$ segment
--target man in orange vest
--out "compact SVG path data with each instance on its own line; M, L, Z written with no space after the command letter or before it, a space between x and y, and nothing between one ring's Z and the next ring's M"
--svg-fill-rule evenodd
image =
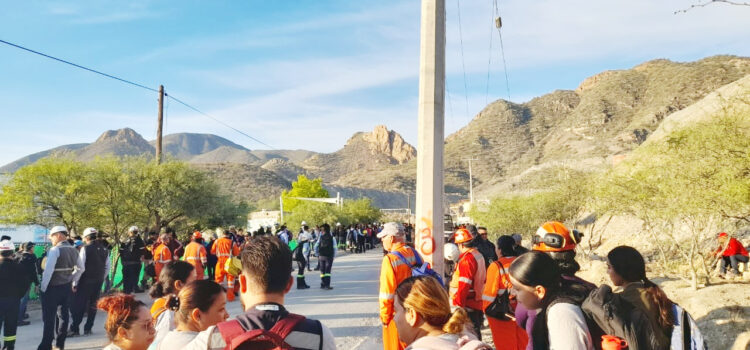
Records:
M483 322L483 312L482 297L486 276L486 271L484 259L481 253L475 248L478 242L476 234L471 232L465 228L459 228L454 234L454 241L458 246L461 254L450 283L450 297L452 307L461 307L465 309L474 327L474 332L478 339L481 340L481 329Z
M207 254L203 242L201 231L194 231L192 242L185 247L185 261L194 266L196 273L196 280L204 280L205 266L207 262Z
M487 270L487 276L482 298L483 300L483 309L486 310L498 297L503 298L507 298L509 310L505 310L511 313L514 311L517 303L515 299L510 297L510 290L512 286L508 272L511 263L516 259L515 244L515 240L512 236L504 235L497 240L497 244L496 253L499 258L496 261L492 262ZM522 350L526 349L528 341L528 336L525 329L519 327L515 320L509 317L497 318L487 315L487 318L496 350Z
M215 282L223 285L224 278L226 277L227 281L227 297L228 301L234 301L235 297L234 289L235 277L227 273L225 269L226 261L230 259L230 257L239 255L239 246L234 243L231 232L221 230L217 228L217 233L221 233L223 236L215 241L211 249L211 253L217 256L217 263L215 273Z
M170 234L165 233L160 236L160 239L153 253L154 257L155 276L154 281L158 280L160 272L164 266L172 260L172 254L169 248L169 245L171 238Z
M404 280L412 276L411 266L416 264L415 251L405 244L405 231L402 225L394 222L384 224L382 231L376 235L383 242L383 248L389 252L384 256L381 267L379 296L380 318L383 325L383 348L386 350L400 350L405 348L405 344L400 342L396 326L393 320L394 314L394 299L397 286Z

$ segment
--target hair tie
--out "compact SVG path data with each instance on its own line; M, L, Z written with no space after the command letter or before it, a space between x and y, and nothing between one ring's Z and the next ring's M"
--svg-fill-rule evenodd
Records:
M178 296L174 294L171 294L168 298L166 304L167 304L167 308L173 311L175 311L179 310L180 306L180 300Z

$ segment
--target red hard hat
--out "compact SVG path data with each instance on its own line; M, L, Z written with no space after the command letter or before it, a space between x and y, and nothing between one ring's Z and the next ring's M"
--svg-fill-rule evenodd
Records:
M474 239L475 238L474 236L468 229L464 228L458 228L454 234L454 242L457 244L465 243L470 241Z
M719 239L720 238L724 237L728 237L728 234L726 232L722 232L718 234Z
M558 252L574 250L576 246L581 240L582 235L578 230L569 231L562 223L555 221L551 221L545 223L538 229L533 237L533 250L545 252Z
M193 234L193 238L196 239L202 239L202 233L199 231L195 231Z

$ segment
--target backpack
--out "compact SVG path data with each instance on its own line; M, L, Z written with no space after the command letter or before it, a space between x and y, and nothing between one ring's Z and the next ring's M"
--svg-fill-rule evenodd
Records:
M647 315L641 310L637 308L618 295L612 292L611 286L603 285L597 289L593 290L583 302L581 308L589 324L593 322L605 334L619 337L627 342L629 350L639 350L658 349L659 345ZM596 338L592 331L592 339L595 344L599 343L600 338Z
M675 303L673 303L672 311L675 325L672 331L671 340L671 350L703 350L708 349L704 339L695 321L688 312Z
M295 248L293 252L293 260L296 261L300 262L304 262L306 261L305 256L303 250L303 243L299 243Z
M416 263L414 265L410 265L408 261L401 253L396 251L390 252L396 256L408 266L410 266L412 272L412 276L430 276L436 278L443 286L443 279L438 273L431 269L429 263L423 262L420 256L417 252L414 252L414 255Z
M220 323L216 326L226 344L225 350L292 350L293 348L285 342L285 338L291 333L296 325L305 320L304 316L290 313L285 317L277 322L270 330L259 329L251 330L247 330L243 328L239 321L233 320Z

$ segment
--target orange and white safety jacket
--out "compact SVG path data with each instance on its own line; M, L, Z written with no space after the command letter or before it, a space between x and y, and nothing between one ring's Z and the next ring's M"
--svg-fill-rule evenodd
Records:
M484 290L486 275L486 270L483 255L476 249L472 248L460 255L459 260L457 264L450 284L450 291L451 305L480 311L483 310L482 301L482 293Z
M216 240L213 245L211 249L211 253L217 257L219 261L224 262L232 256L238 256L240 251L238 246L234 244L233 240L231 238L223 237Z
M498 296L504 294L507 290L509 293L512 286L508 270L509 271L510 264L514 261L516 257L502 257L490 265L487 270L487 274L486 281L482 296L483 306L482 310L486 309L495 299ZM512 308L515 308L515 299L510 299Z
M185 261L193 265L196 271L202 272L207 262L207 255L205 247L201 244L196 242L190 242L185 249L184 257Z
M404 280L412 276L411 268L416 262L415 256L416 252L408 246L402 243L395 243L392 252L398 252L406 258L410 265L405 264L399 257L391 253L386 254L383 258L381 266L379 298L380 317L383 324L388 324L393 319L394 311L393 303L397 286Z
M163 266L172 261L172 254L168 246L162 243L161 243L154 249L154 263L156 275L157 280Z

